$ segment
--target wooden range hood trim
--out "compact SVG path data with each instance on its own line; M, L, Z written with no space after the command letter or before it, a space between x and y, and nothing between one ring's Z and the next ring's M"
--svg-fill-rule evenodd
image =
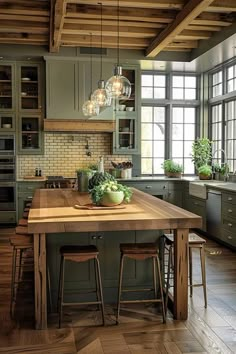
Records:
M99 133L103 132L112 133L115 131L115 120L77 120L73 119L69 120L65 119L66 120L60 119L44 119L44 131L47 132L74 132L72 133L79 132Z

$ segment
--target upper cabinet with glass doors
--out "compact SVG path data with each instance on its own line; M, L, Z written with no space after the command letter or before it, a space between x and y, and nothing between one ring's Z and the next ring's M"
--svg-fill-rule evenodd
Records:
M41 111L41 101L40 78L40 64L19 64L18 70L19 94L19 111Z
M0 111L13 111L15 108L13 93L13 89L15 84L14 75L14 65L9 63L0 63Z
M137 138L140 132L139 125L140 127L140 73L139 66L131 66L129 67L123 67L122 74L124 76L130 81L131 85L131 94L129 99L125 100L121 100L117 101L114 105L115 116L116 122L116 132L114 133L113 148L113 153L124 154L134 154L139 153L140 149L140 139Z

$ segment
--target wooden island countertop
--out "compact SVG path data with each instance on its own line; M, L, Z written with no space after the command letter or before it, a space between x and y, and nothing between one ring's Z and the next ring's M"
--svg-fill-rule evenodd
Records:
M149 230L174 229L175 255L174 318L183 320L187 319L188 301L188 234L190 228L201 228L202 224L202 218L187 211L164 201L133 188L133 194L131 203L122 205L125 208L109 209L85 209L82 207L91 202L88 194L79 192L71 189L40 189L36 190L33 200L32 207L29 214L28 225L28 231L34 234L35 284L35 313L36 329L47 329L46 267L46 234L51 233L80 232L107 231L138 230Z

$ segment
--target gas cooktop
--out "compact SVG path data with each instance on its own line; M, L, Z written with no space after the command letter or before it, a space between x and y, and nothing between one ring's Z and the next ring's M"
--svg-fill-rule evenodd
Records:
M47 180L53 181L54 180L62 180L65 178L62 176L47 176Z

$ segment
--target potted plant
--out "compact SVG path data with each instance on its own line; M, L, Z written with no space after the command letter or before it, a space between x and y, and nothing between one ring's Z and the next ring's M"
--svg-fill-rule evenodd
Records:
M211 147L212 142L207 138L198 138L193 142L192 147L192 161L194 162L196 170L200 169L198 168L204 165L209 165L211 161L212 155L212 145Z
M212 175L212 167L209 165L205 164L201 166L198 169L199 179L203 180L206 179L211 179Z
M124 201L128 203L131 200L132 192L130 188L124 185L117 183L117 181L105 181L94 187L91 191L91 196L93 203L97 205L108 206L113 206L121 204Z
M170 159L168 159L163 162L162 167L164 170L166 176L171 177L180 178L183 171L183 169L182 165L179 164Z
M89 179L92 177L93 173L94 172L90 169L88 168L81 168L76 171L77 173L77 177L78 191L83 192L88 192Z

